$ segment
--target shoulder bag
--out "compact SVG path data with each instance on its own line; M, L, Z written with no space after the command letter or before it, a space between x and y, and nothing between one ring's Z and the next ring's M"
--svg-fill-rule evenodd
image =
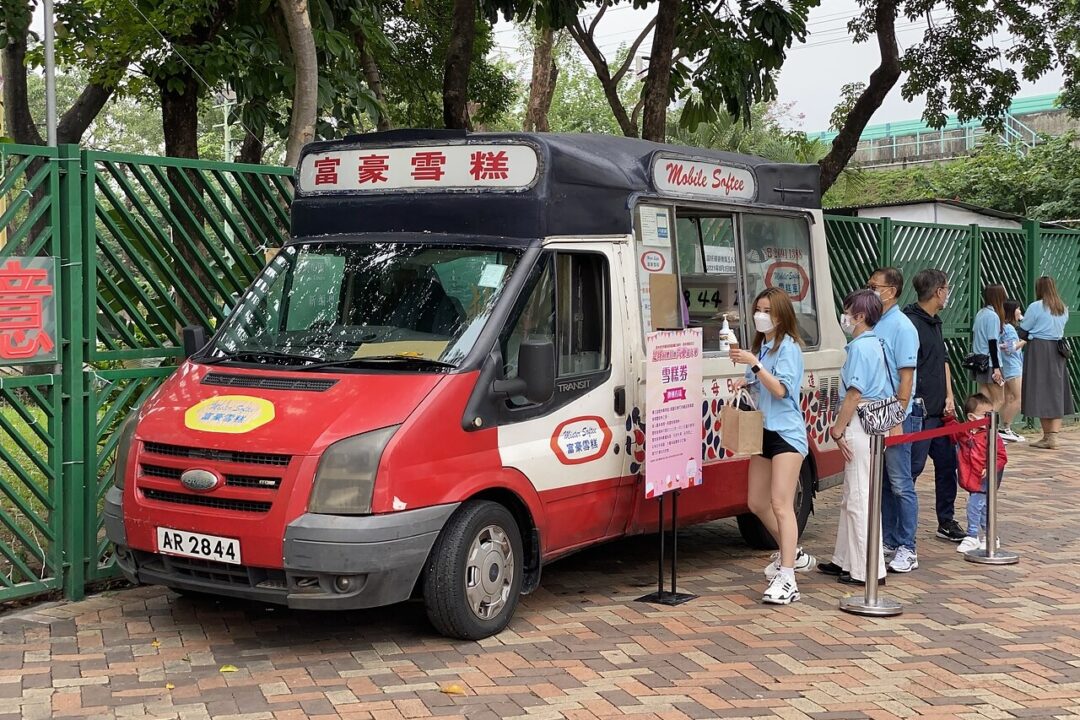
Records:
M882 400L871 401L858 407L857 412L865 433L872 435L883 435L893 428L902 423L906 415L906 409L900 402L896 395L896 389L894 385L892 395ZM888 366L888 354L883 343L879 341L885 363L886 373L892 385L891 375Z

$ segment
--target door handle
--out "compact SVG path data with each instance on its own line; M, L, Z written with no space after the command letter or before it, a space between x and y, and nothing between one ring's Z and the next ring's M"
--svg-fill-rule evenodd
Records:
M621 416L626 414L626 391L624 386L615 387L614 394L614 409L616 414Z

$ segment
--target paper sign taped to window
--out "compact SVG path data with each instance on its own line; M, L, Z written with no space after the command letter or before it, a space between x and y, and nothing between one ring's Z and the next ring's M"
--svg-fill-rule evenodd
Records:
M495 264L493 263L485 265L478 282L478 286L488 288L498 288L501 284L507 269L507 265Z
M706 272L712 274L717 274L732 275L736 274L736 264L734 248L730 247L704 245Z
M671 241L670 215L666 207L643 205L638 207L638 214L641 242L645 245L660 247L670 247Z

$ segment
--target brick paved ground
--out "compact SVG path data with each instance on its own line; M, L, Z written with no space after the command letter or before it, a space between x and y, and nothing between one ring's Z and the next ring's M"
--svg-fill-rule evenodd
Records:
M1022 553L1021 565L994 568L964 562L951 545L932 538L932 481L920 481L923 516L919 534L921 569L907 577L890 576L887 592L905 603L903 616L875 620L843 614L835 608L846 588L818 574L802 582L803 602L783 609L759 605L764 557L743 547L731 520L687 531L681 541L682 586L701 598L675 609L659 608L632 601L654 582L652 539L625 540L548 567L540 591L525 599L510 630L484 642L453 642L433 636L418 605L343 614L309 614L227 602L193 601L156 587L125 590L0 618L0 718L74 717L161 718L407 718L461 716L472 718L717 717L841 718L944 717L1080 717L1080 432L1057 454L1014 450L1003 493L1002 530L1008 546ZM835 526L838 491L828 492L805 538L811 551L828 554Z

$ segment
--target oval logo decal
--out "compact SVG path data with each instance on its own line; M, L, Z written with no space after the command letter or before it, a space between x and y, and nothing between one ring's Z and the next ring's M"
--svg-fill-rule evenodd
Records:
M256 397L240 395L223 395L206 399L187 409L185 416L185 426L194 430L218 433L240 434L249 432L270 422L275 418L275 407L270 401Z
M219 476L212 472L205 470L195 469L185 471L181 476L180 480L183 485L189 489L202 492L213 490L218 486L221 480Z
M642 253L640 258L640 262L643 268L649 272L662 272L666 266L666 259L663 254L657 251L650 250Z
M612 432L603 419L594 415L570 419L562 423L555 429L550 442L551 449L561 463L565 465L572 465L589 462L603 457L609 448L612 438Z

